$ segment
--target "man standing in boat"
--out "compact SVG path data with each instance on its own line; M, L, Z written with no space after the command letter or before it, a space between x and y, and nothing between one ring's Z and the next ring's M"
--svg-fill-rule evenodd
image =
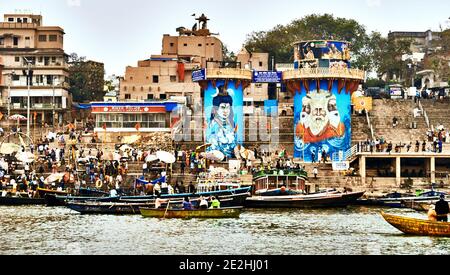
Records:
M442 194L440 197L440 201L437 202L436 205L435 209L437 214L437 221L444 222L448 222L448 215L450 212L449 205L447 201L445 199L445 195Z

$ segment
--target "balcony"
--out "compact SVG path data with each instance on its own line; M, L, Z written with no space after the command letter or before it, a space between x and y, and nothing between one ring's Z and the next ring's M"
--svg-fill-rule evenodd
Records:
M357 69L328 68L301 68L303 69L289 70L283 72L283 79L286 80L306 79L329 78L342 79L365 80L365 71Z
M53 110L53 104L49 103L32 103L31 106L30 110ZM11 110L26 110L27 108L26 104L16 103L12 103L11 106ZM61 104L55 104L55 110L61 110L63 109ZM7 107L7 103L5 103L1 106L3 107Z

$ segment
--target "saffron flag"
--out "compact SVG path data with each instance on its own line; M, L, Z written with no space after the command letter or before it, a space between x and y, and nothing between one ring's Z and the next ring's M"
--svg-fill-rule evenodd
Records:
M106 123L104 123L102 128L106 131L107 128Z
M139 131L141 127L140 124L141 123L137 123L135 126L136 130Z

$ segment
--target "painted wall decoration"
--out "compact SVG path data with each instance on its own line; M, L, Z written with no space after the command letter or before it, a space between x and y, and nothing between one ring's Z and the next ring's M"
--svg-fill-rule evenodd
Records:
M205 107L206 131L205 135L207 143L211 144L207 151L221 151L227 158L234 158L237 145L242 145L244 140L243 99L243 90L241 82L232 81L219 80L215 81L209 81L205 92L204 101Z
M349 84L345 85L344 80L324 80L302 80L300 85L296 89L294 100L295 110L294 116L295 146L295 157L303 159L307 162L318 161L321 157L324 150L330 159L336 153L344 154L351 146L351 97Z

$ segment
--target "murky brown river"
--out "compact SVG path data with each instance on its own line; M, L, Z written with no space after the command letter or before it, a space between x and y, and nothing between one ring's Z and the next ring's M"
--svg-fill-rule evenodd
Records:
M380 209L374 208L354 207L338 210L244 210L240 219L222 220L164 220L144 218L140 216L84 216L65 208L48 208L41 206L25 207L0 207L0 254L134 254L157 255L198 255L202 254L221 255L328 255L338 254L353 255L441 254L450 254L450 239L425 237L408 237L386 223L380 215ZM391 210L387 212L424 218L425 215L407 210Z

